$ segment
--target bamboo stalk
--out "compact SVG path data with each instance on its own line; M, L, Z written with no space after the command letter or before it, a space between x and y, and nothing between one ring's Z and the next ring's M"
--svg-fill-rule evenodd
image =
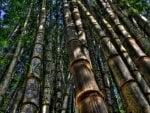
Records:
M107 109L103 100L103 96L99 90L94 78L94 75L91 69L91 65L90 62L83 51L83 45L81 41L74 35L75 33L73 29L74 25L71 19L70 13L68 5L67 0L64 0L64 9L65 23L67 26L66 30L68 34L68 38L67 47L70 59L70 70L74 77L75 84L76 88L76 104L78 109L80 113L107 113ZM72 29L68 29L71 28L73 28ZM99 109L94 109L97 108Z
M44 27L46 16L46 0L42 0L41 14L40 21L36 38L34 45L35 44L33 49L32 58L30 63L31 65L29 69L26 81L26 86L24 95L23 100L20 107L20 113L38 112L39 110L39 100L41 85L40 86L42 74L43 62L42 64L43 52L44 36Z

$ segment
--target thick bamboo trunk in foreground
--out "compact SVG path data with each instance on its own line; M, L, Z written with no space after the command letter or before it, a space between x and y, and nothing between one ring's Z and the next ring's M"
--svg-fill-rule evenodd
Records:
M90 61L87 58L84 52L83 47L83 43L77 38L79 37L75 35L74 24L71 19L71 16L68 5L67 0L64 0L64 15L66 27L68 41L67 43L67 47L70 59L70 70L74 77L74 80L76 88L76 104L77 108L80 113L108 113L104 102L102 93L99 90L94 78L94 75L91 69L92 69ZM96 109L97 108L99 109Z

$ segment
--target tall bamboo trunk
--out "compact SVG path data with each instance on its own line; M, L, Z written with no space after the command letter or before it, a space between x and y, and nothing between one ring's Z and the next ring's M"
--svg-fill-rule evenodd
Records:
M93 46L92 41L90 38L90 35L87 30L87 33L85 33L86 29L84 30L85 27L83 28L83 21L82 23L83 18L81 21L81 18L78 7L76 1L77 0L72 0L73 12L72 10L73 16L73 18L75 22L75 26L77 29L78 35L79 35L78 39L83 42L84 47L85 45L84 50L87 54L86 57L87 55L88 59L91 59L92 64L95 77L98 85L101 91L104 93L104 89L102 76L100 72L100 68L99 70L98 65L95 58L94 57L95 55L93 50L90 49L94 48L94 44ZM89 51L87 50L88 48L89 50ZM85 26L87 25L84 25L84 27Z
M83 49L83 43L77 38L79 37L75 35L74 25L71 19L71 15L69 10L67 0L65 0L63 1L64 5L64 15L66 27L68 41L67 43L67 47L70 59L70 70L74 77L74 80L76 88L76 107L77 107L79 112L82 113L107 113L107 109L103 100L103 96L101 92L99 90L94 78L94 75L91 69L93 69L89 60L86 56ZM97 108L99 109L96 109Z
M101 54L97 56L99 56L99 65L100 65L104 78L103 76L104 82L104 83L106 94L106 99L108 103L109 109L110 107L109 111L110 113L114 113L114 112L118 113L119 111L119 107L116 99L115 97L114 99L115 95L116 94L112 93L114 89L112 85L114 84L111 82L115 82L113 81L112 80L112 76L108 67L107 63L103 57L103 54L101 48L97 48L100 49L98 53L99 54ZM119 93L118 96L120 96Z
M20 112L23 113L34 113L39 111L39 100L40 96L41 82L41 78L43 73L42 71L43 65L42 61L43 57L43 52L44 36L44 27L46 16L46 0L42 0L41 14L40 21L37 33L36 39L34 45L32 56L31 62L30 63L31 65L29 70L28 73L26 81L26 87L23 100L20 107Z
M104 85L103 76L101 68L98 64L97 57L96 56L96 52L94 46L95 46L93 41L93 37L94 37L90 31L89 30L87 25L86 24L86 23L84 23L85 29L86 27L85 31L86 29L87 43L89 52L91 61L92 62L93 70L95 77L97 83L101 91L105 94L105 90ZM85 22L86 21L85 17L84 19L82 17L82 21L83 19L84 21Z
M143 94L139 88L137 84L131 75L127 67L120 56L119 55L114 46L110 40L110 39L101 28L98 23L92 15L87 10L79 0L78 3L83 11L84 11L84 14L88 17L89 21L94 27L94 28L99 36L97 39L98 42L100 43L106 58L109 66L113 74L117 84L120 89L120 91L127 104L127 112L137 113L138 112L149 113L150 109L150 107L148 103Z

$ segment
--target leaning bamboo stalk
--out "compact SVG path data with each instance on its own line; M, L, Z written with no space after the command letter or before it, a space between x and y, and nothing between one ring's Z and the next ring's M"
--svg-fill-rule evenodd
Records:
M83 48L86 55L86 56L89 60L90 61L89 51L88 50L86 46L87 45L87 41L85 31L83 27L83 25L79 11L76 1L77 0L71 0L73 7L72 16L73 14L73 19L75 22L75 27L77 28L78 38L83 44L84 46L84 48Z
M144 34L138 29L134 26L132 24L125 15L122 14L120 10L119 12L119 8L118 10L117 8L114 4L110 4L113 9L116 13L121 19L125 24L130 32L136 39L137 41L140 45L144 51L149 57L150 53L150 43L149 45L150 40L147 38L145 38Z
M82 22L78 8L77 3L76 5L76 0L71 0L71 1L73 8L72 14L73 16L74 22L75 20L75 25L77 29L77 31L79 35L79 41L80 39L83 43L84 44L86 45L87 41L85 33L83 27Z
M77 28L77 32L79 36L79 37L78 39L82 41L85 46L87 46L85 45L89 45L89 47L94 48L94 46L92 42L92 40L91 40L89 35L91 34L87 33L89 32L85 33L86 29L83 28L83 24L84 22L82 22L82 20L84 21L83 19L81 20L81 18L79 10L77 5L76 0L72 0L73 11L72 12L73 18L75 22L75 27ZM87 57L89 57L93 63L92 64L95 77L98 85L101 91L104 92L104 89L102 75L100 73L100 69L99 69L95 58L94 57L95 55L93 50L90 50L90 48L89 48L89 52L86 47L83 49L86 51L87 55ZM86 26L85 24L84 26ZM87 35L89 36L86 36Z
M8 87L7 93L4 98L3 97L2 103L0 107L0 110L3 110L5 112L7 107L8 107L12 97L15 93L17 91L17 87L19 87L23 74L24 69L23 71L23 66L23 65L19 63L18 65L17 63L17 67L14 69L13 74L14 76L15 74L15 76L11 82L10 83ZM16 72L16 70L19 66L19 70L22 70L22 72L18 73L20 74L19 76Z
M121 23L119 19L114 13L111 8L108 2L104 2L103 0L99 0L103 6L106 10L108 14L113 21L114 23L120 31L125 38L124 40L123 38L123 44L126 48L129 54L142 74L143 74L145 80L150 87L150 81L149 83L150 79L150 58L147 56L146 55L143 51L138 45L134 39L135 38L132 38L130 34L124 27Z
M143 94L138 86L138 85L133 78L127 67L111 42L110 39L101 28L100 26L93 16L88 11L80 1L78 1L78 3L80 7L84 13L88 18L90 22L94 27L96 31L99 36L97 39L98 42L100 42L102 48L106 58L108 62L108 64L113 74L117 84L120 89L120 91L123 97L127 104L127 111L129 112L136 113L140 111L144 113L149 113L150 109L150 107L148 103Z
M100 65L98 65L98 63L95 50L94 48L94 44L92 36L93 38L93 36L89 29L88 30L88 25L87 27L85 20L86 22L86 20L82 18L84 20L84 24L87 37L87 44L89 48L88 48L92 64L93 68L93 70L95 77L97 83L101 91L105 94L105 91L104 84L102 71Z
M116 112L117 113L119 112L119 108L116 100L114 97L116 95L112 93L113 88L112 85L110 70L109 69L106 61L102 57L103 54L101 50L99 52L100 56L99 54L99 65L102 65L100 66L104 77L103 76L104 82L104 83L106 94L106 99L108 103L109 108L110 106L109 112L112 113ZM101 49L100 47L99 49Z
M46 0L42 0L41 14L40 21L37 33L36 39L34 45L32 56L31 63L30 61L31 66L30 66L26 80L26 86L24 95L23 100L20 107L20 113L28 113L28 111L33 112L38 112L39 110L39 102L40 94L41 84L42 71L43 65L42 61L43 57L43 52L44 36L44 27L46 16Z
M5 75L3 77L1 82L0 83L0 105L1 103L1 102L4 96L6 91L7 91L9 84L12 80L12 76L13 72L14 69L17 64L18 59L19 61L19 57L20 57L22 52L21 51L23 50L22 45L22 41L20 38L16 48L15 53L14 53L12 61L10 63ZM29 20L32 7L33 3L31 1L30 7L28 13L28 14L24 23L23 29L21 30L23 30L21 36L23 37L25 35L27 24Z
M67 43L67 47L70 59L70 70L73 75L76 88L76 105L80 113L107 113L107 110L105 104L103 100L103 96L101 92L99 90L94 78L94 75L91 69L91 65L89 60L88 60L86 56L82 51L84 51L82 42L79 40L75 34L74 25L71 19L71 13L70 13L68 5L67 0L65 0L63 1L64 5L64 15L66 27L67 35L68 36ZM95 109L95 107L97 108L99 109Z
M134 12L133 12L130 14L133 18L134 16L134 18L137 22L144 30L147 34L149 37L150 35L150 22L143 16L139 14L137 14Z
M16 35L20 27L20 24L17 24L14 29L9 35L8 38L9 36L9 41L12 42L12 38Z
M149 102L150 102L150 89L149 87L143 78L141 74L138 70L132 59L130 57L123 45L122 45L120 40L119 39L117 35L111 26L106 19L102 17L101 19L106 28L107 29L108 29L113 38L116 45L118 49L121 53L122 56L124 60L127 64L133 76L137 81L141 87L141 88L145 94Z
M7 107L7 112L14 113L16 113L18 111L20 102L22 98L24 90L25 90L25 81L23 81L19 84L21 85L19 86L14 94L15 95L13 95L8 108Z

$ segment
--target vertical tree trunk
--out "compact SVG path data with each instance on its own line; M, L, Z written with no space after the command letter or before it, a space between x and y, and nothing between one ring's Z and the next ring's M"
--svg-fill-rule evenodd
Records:
M103 100L103 96L101 92L99 90L94 78L94 75L91 69L91 64L83 50L83 45L82 41L79 40L77 36L75 36L74 24L73 23L71 19L71 15L69 10L67 0L64 0L64 15L66 27L68 41L67 43L67 47L70 59L70 70L74 77L75 84L76 88L76 105L80 113L107 113L107 109ZM95 108L100 108L98 109Z
M40 87L41 81L41 77L43 74L42 69L43 65L42 60L43 56L43 52L44 36L44 27L46 16L46 0L42 0L41 14L40 21L37 33L37 35L34 45L35 43L34 47L31 61L30 65L31 64L27 77L26 82L26 87L23 100L20 107L21 107L20 110L21 113L34 113L39 111L39 100L41 85Z

